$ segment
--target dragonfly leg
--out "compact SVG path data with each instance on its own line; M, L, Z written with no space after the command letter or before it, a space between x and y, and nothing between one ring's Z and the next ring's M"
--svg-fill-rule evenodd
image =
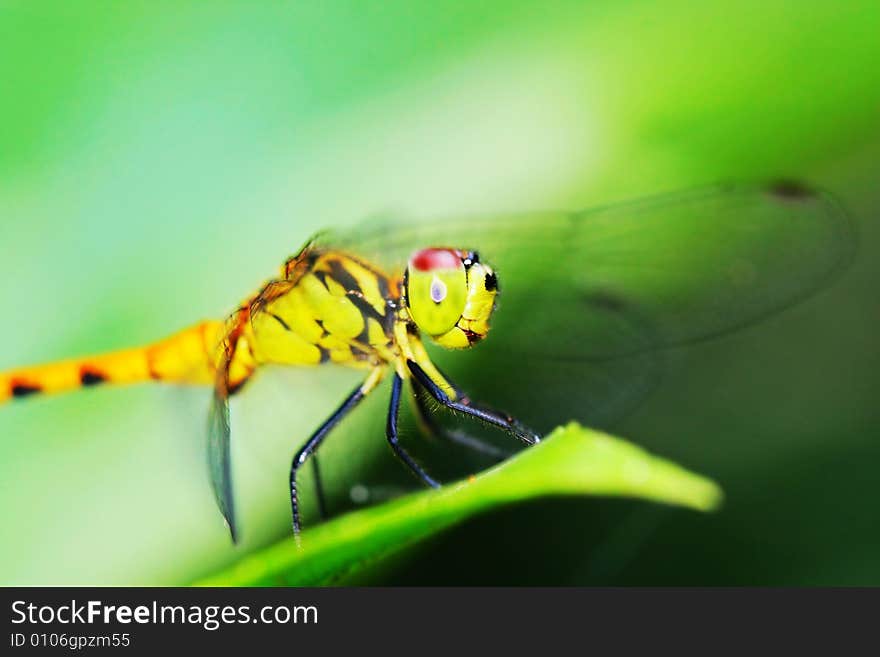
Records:
M417 419L424 432L433 435L438 436L450 442L462 446L499 461L503 460L512 455L512 451L502 449L469 434L464 431L443 426L435 420L431 411L428 407L425 398L427 393L414 378L410 380L415 404Z
M312 469L315 486L317 503L319 515L322 520L326 520L328 516L326 501L320 471L319 462L317 454L312 454L311 459Z
M384 367L378 367L372 371L363 384L354 390L336 410L310 437L294 456L291 467L289 480L292 512L292 523L294 534L298 542L301 528L299 515L298 492L296 479L297 471L314 453L333 428L368 394L378 385L384 374Z
M415 380L427 390L434 399L448 408L471 416L485 423L496 427L518 438L524 442L531 445L540 441L540 435L511 416L495 410L476 405L465 397L457 400L452 399L430 378L419 364L409 359L407 365Z
M395 373L392 383L392 389L387 421L386 434L389 444L399 459L405 463L410 470L426 484L433 488L439 488L440 484L428 475L422 467L418 465L405 449L399 444L398 435L398 419L401 393L403 381L399 374Z

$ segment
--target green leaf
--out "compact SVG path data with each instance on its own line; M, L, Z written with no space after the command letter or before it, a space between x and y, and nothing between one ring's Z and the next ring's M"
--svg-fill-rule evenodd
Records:
M203 586L312 585L331 584L356 573L373 563L480 512L499 506L537 497L560 495L585 495L631 497L707 511L717 508L722 499L722 492L715 483L623 440L571 423L557 429L539 444L474 478L450 484L438 489L412 494L378 506L347 514L304 532L301 547L291 538L245 558L233 567L196 583Z

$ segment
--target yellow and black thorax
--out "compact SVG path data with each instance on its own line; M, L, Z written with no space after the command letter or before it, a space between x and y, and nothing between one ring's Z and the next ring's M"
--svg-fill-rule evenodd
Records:
M227 340L232 351L229 367L229 388L234 392L257 367L264 364L300 365L339 364L356 367L371 367L392 361L395 355L393 331L400 297L400 280L353 256L334 250L306 249L282 267L282 279L270 282L231 317Z

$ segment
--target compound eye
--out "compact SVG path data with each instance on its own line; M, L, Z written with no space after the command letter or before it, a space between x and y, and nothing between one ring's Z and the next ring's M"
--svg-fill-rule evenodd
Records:
M430 290L430 296L432 301L437 304L441 303L447 297L447 286L439 277L435 276L432 280Z
M460 252L451 249L429 248L416 252L410 259L407 272L407 301L411 317L422 331L432 336L440 335L452 329L460 319L467 300L467 274Z

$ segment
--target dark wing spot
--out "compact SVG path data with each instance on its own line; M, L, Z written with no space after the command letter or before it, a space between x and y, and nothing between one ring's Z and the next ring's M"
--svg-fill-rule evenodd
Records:
M497 290L498 285L497 280L497 276L493 273L486 273L484 284L487 291L492 291Z
M17 398L24 397L34 394L40 393L42 390L41 386L20 382L12 382L10 389L12 396Z
M92 386L104 383L108 379L105 375L93 369L83 368L80 373L80 381L83 386Z
M811 189L801 182L792 180L780 180L773 183L768 187L768 191L771 196L788 201L795 201L813 198L815 194Z
M608 291L594 291L583 296L583 302L587 305L596 308L613 312L620 312L626 309L628 304L623 298Z

